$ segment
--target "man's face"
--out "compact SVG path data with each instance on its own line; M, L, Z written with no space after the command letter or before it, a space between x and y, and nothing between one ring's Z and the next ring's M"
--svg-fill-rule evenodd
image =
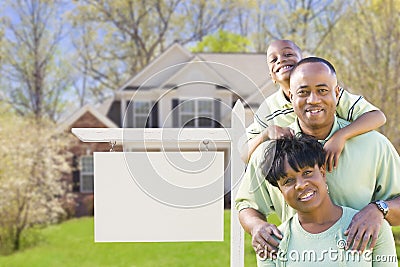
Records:
M267 54L267 62L270 73L271 79L279 83L283 81L289 81L290 72L292 68L301 58L300 52L292 42L283 40L279 40L271 43L272 44L268 47Z
M307 130L307 133L312 135L314 130L321 129L325 127L330 128L333 124L339 90L337 83L336 75L324 64L319 62L301 64L290 77L290 97L293 105L294 111L298 117L303 131Z

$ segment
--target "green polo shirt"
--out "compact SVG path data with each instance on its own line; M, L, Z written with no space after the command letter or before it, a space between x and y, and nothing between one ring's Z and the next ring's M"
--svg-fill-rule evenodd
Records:
M277 92L266 98L264 102L261 104L254 117L254 121L246 130L248 139L251 139L263 131L267 127L273 125L277 125L282 127L286 127L293 123L296 117L291 103L285 97L283 92L280 88ZM371 104L362 96L352 94L340 87L340 89L336 111L337 116L350 122L353 121L363 114L367 112L379 109Z
M353 251L344 249L345 241L347 238L344 234L350 223L353 217L358 211L347 207L342 207L343 211L341 218L333 225L328 229L320 233L314 234L310 233L303 229L296 215L287 221L281 224L278 228L282 232L284 237L279 244L278 256L276 260L267 259L265 260L257 259L257 267L290 266L290 267L303 266L334 266L361 267L376 266L397 267L397 261L395 244L391 229L388 222L384 221L380 230L376 244L373 250L365 250L361 255Z
M385 200L400 195L400 159L398 153L388 139L376 131L372 131L352 138L347 141L340 157L338 167L332 172L327 172L327 182L329 187L330 195L334 203L338 205L345 206L360 210L373 200ZM269 141L267 141L257 147L252 156L248 165L235 199L236 201L236 207L239 211L246 208L254 208L266 216L271 213L277 213L281 221L285 221L296 212L286 204L279 189L269 184L264 178L259 167L263 157L263 152ZM349 122L335 117L334 124L328 138L319 141L324 143L338 130L348 125ZM297 119L290 127L297 133L301 132Z

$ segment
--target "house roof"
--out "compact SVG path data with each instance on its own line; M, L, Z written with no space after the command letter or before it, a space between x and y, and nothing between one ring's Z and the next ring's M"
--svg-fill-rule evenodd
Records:
M271 87L267 65L265 62L265 54L259 53L191 53L179 44L175 43L122 86L118 91L129 90L160 88L166 87L170 89L173 86L166 86L171 84L172 77L176 77L178 73L191 63L203 62L218 76L222 78L221 82L231 89L243 99L247 98L254 95L263 95L270 90L264 86ZM259 104L261 98L257 97L251 97L251 101Z
M118 127L117 125L104 115L100 113L97 109L90 105L85 105L79 109L58 126L57 130L60 132L64 131L68 129L74 125L82 116L88 112L93 115L93 116L107 127L111 128L115 128Z
M245 76L246 76L260 88L264 84L269 80L268 74L268 70L267 65L265 59L265 54L257 53L197 53L198 56L206 61L220 63L235 69L241 72ZM234 77L229 77L229 79L236 78Z

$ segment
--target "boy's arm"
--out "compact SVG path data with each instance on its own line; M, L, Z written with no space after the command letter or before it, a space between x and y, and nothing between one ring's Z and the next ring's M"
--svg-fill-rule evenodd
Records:
M369 131L374 130L385 124L386 118L383 112L379 110L374 110L365 113L361 115L355 120L350 124L334 133L334 135L325 143L324 148L327 153L326 158L327 169L331 172L338 164L339 157L344 147L345 141L355 136L365 133Z
M241 159L246 163L248 163L250 157L254 151L259 145L265 141L272 139L278 139L287 136L293 136L294 134L293 130L291 128L285 127L281 127L274 125L273 125L264 129L261 133L257 135L253 138L248 140L243 146L241 150Z

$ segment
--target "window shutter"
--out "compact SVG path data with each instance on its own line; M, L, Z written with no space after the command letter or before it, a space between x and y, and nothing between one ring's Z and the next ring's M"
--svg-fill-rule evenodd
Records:
M75 192L80 192L80 171L78 170L76 170L72 172L72 191Z
M152 105L149 117L146 124L146 127L153 128L157 128L158 126L158 102L152 102ZM149 122L150 119L150 124Z
M135 127L134 122L134 103L135 102L131 101L126 103L128 103L128 105L126 109L126 114L124 114L125 122L125 128L131 128Z
M221 99L214 99L214 127L216 128L220 128L222 123L221 122Z
M178 128L180 127L179 122L179 106L178 108L179 103L179 99L172 99L172 117L173 123L172 123L174 128Z

